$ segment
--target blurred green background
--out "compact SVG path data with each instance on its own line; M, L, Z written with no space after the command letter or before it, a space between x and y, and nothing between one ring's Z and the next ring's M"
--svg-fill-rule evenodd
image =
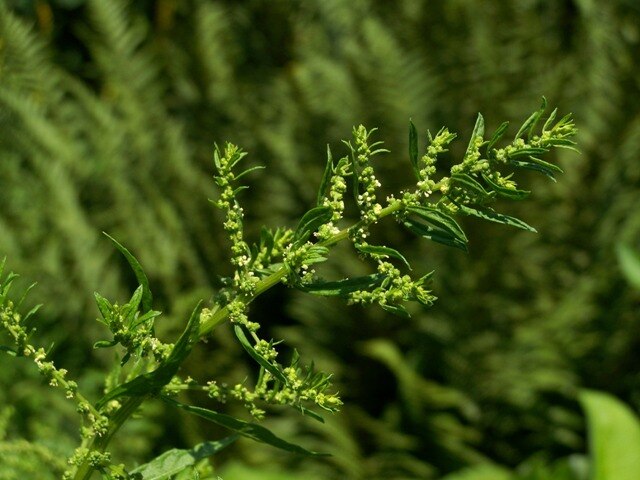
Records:
M640 250L640 4L634 0L513 0L493 3L468 0L143 0L0 0L0 256L7 255L9 268L38 283L31 302L44 303L38 322L39 336L54 347L54 358L98 398L101 377L114 359L89 347L106 333L97 321L92 291L123 301L137 285L127 266L101 232L109 232L136 254L149 276L161 316L159 328L168 337L180 329L197 298L209 298L230 270L221 217L206 199L217 196L211 176L213 142L234 141L250 153L249 163L267 165L267 170L248 176L251 188L242 194L248 238L254 240L262 224L291 226L313 204L324 165L326 144L341 156L353 125L375 126L392 154L378 160L379 175L390 192L410 183L406 124L411 117L421 134L445 125L467 139L478 111L484 114L489 132L505 120L523 121L545 95L551 105L575 115L582 155L567 152L552 158L565 169L557 184L532 176L522 180L535 194L523 204L498 206L537 227L538 235L469 220L463 224L470 237L470 254L418 241L392 229L379 231L380 242L402 249L419 273L436 269L434 290L440 299L431 310L414 309L410 320L397 319L379 309L352 308L283 288L274 289L255 303L252 313L270 335L282 339L334 376L346 406L323 425L274 410L266 424L281 435L334 455L319 461L286 455L244 440L213 461L224 479L435 479L469 466L494 462L524 473L586 451L584 416L577 399L581 388L610 392L640 412L640 293L625 280L616 256L617 244ZM69 453L78 439L75 414L59 393L44 387L32 366L3 356L0 371L0 404L9 423L5 438L35 440L63 456ZM165 416L161 405L152 405L146 418L133 421L116 442L117 457L131 466L169 448L221 437L225 433L185 417ZM252 367L226 326L193 354L185 368L195 379L224 378L241 382ZM348 251L338 249L327 271L336 277L364 273L363 267ZM242 407L228 405L225 411L242 415ZM466 142L452 149L459 156Z

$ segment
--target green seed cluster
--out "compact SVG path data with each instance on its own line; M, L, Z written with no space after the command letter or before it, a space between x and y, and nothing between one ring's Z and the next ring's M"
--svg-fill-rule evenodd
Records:
M344 198L347 190L347 182L346 178L351 175L349 161L347 157L343 157L332 171L328 193L323 200L322 205L330 208L332 213L331 220L320 227L316 235L319 240L327 240L332 236L338 234L340 230L336 225L344 216L345 202Z
M214 161L219 173L214 177L216 183L222 190L220 197L215 203L216 206L224 211L226 216L223 226L229 237L231 242L231 263L238 268L244 268L249 264L250 256L250 251L248 246L243 237L243 221L244 215L243 210L238 203L236 197L238 189L234 189L233 184L236 179L233 169L238 162L247 155L236 145L227 143L222 154L217 147L214 152Z
M367 130L362 124L353 130L353 139L356 147L351 146L354 162L354 175L357 175L357 189L356 202L360 212L361 221L359 227L352 232L352 236L355 241L362 242L369 234L368 227L377 222L382 207L376 200L376 191L382 186L375 174L374 168L371 164L371 160L374 155L388 151L384 149L375 149L377 146L382 145L382 141L369 144L369 139L376 129Z
M448 151L446 147L455 139L456 134L451 132L446 128L442 128L433 138L429 131L428 136L429 144L424 155L420 158L418 175L419 179L417 185L417 192L419 195L418 201L425 201L436 189L437 185L433 178L436 172L436 166L438 155Z
M411 301L417 301L423 305L430 306L436 299L424 285L425 278L414 280L408 275L402 275L401 271L388 261L379 260L377 269L378 273L386 277L380 286L371 290L361 290L351 293L348 298L351 303L364 305L377 304L384 307L392 307L401 305L406 302Z

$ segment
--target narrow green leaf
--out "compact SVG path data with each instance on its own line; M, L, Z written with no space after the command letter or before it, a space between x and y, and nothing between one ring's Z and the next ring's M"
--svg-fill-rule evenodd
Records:
M382 309L395 315L407 319L411 318L411 316L404 306L400 305L379 304L382 308Z
M189 467L194 465L201 460L219 452L236 441L240 437L235 434L218 441L209 441L201 443L190 449L173 449L165 452L151 461L134 469L129 473L134 474L142 475L142 480L169 480L172 476L177 474Z
M486 190L478 181L471 176L466 174L453 174L451 177L451 183L457 186L461 186L468 191L473 192L477 195L483 200L488 200L494 197L494 193Z
M619 243L616 248L618 262L623 274L629 283L636 289L640 290L640 253L634 250L625 244Z
M110 321L113 308L112 304L105 298L101 296L98 292L94 292L94 297L95 297L98 308L99 311L106 323Z
M460 226L453 217L433 207L428 206L413 207L408 207L407 211L416 215L425 221L440 229L445 231L464 243L468 242L466 235Z
M516 160L512 160L511 164L515 167L535 171L543 174L555 182L555 174L554 170L547 168L544 166L536 163L525 161Z
M139 286L134 292L129 302L122 308L121 313L126 323L129 327L139 309L139 306L142 298L143 292L143 287Z
M435 272L436 271L431 271L424 275L419 279L415 282L418 285L423 285L427 282L430 281L433 276Z
M242 329L239 325L234 325L234 331L236 336L242 346L256 362L268 371L279 381L284 384L288 384L287 379L279 368L265 358L258 352L256 351L247 338Z
M320 226L330 221L332 214L331 208L322 206L320 206L312 209L305 213L298 225L294 233L293 242L294 246L299 246L303 244L308 240L312 233L316 231Z
M410 119L409 126L409 157L415 174L418 179L420 179L419 172L418 158L419 154L418 141L418 136L416 128L412 121Z
M525 148L521 148L510 153L509 158L510 161L521 159L522 157L526 158L535 155L541 155L547 152L548 149L540 147L527 147Z
M139 325L149 321L161 315L162 313L163 312L152 310L150 310L138 318L131 324L131 328L135 328Z
M501 124L496 130L491 138L488 143L486 149L487 152L490 152L491 148L499 141L506 131L510 122L506 121Z
M250 189L248 188L250 187L246 185L242 185L237 187L233 190L233 195L236 196L242 191Z
M520 219L499 213L492 209L487 207L482 208L466 206L467 205L458 205L462 213L480 218L497 223L511 226L535 233L537 233L537 230Z
M37 304L25 315L23 316L22 323L24 324L33 316L37 313L42 306L42 304Z
M551 113L543 126L542 131L544 132L548 130L552 125L554 120L555 120L557 113L557 108L555 108Z
M165 380L164 386L177 372L184 360L189 354L194 343L198 341L199 337L200 315L202 300L200 300L192 312L189 320L185 329L175 344L167 359L156 371L167 370L161 377L163 382Z
M311 418L321 423L325 423L325 421L323 417L317 413L301 405L298 405L298 409L302 414Z
M234 180L235 181L237 181L246 175L254 171L259 170L265 169L267 167L260 165L252 167L251 167L244 171L240 173L235 175Z
M115 239L105 232L102 233L108 237L115 246L126 259L131 267L139 284L143 287L142 302L143 309L146 311L151 309L152 303L152 294L149 285L148 279L140 264L133 254Z
M531 193L530 191L515 189L510 189L500 185L495 182L486 174L482 174L482 176L485 181L498 195L502 197L507 198L514 200L521 200L528 197Z
M19 275L12 272L10 272L5 278L1 285L0 286L0 299L4 300L7 296L10 290L13 281L19 277Z
M370 255L376 257L382 257L386 258L389 257L397 259L404 263L405 266L410 270L411 270L410 264L404 256L400 252L395 249L388 247L384 246L364 245L358 244L354 244L354 246L359 252Z
M412 232L431 241L460 249L466 252L467 250L467 242L459 239L458 236L453 234L448 231L433 227L422 223L411 218L403 219L403 225Z
M213 157L214 161L214 165L217 172L221 173L222 169L222 167L220 161L220 150L217 144L214 144L214 155Z
M320 185L318 192L316 206L321 206L324 198L326 194L327 190L333 171L333 162L331 150L329 145L327 143L327 161Z
M510 163L516 167L527 169L535 171L542 173L550 178L555 181L555 173L563 173L563 170L558 166L535 157L529 155L529 158L525 160L510 160Z
M542 97L541 107L535 112L531 114L528 118L523 124L517 133L514 139L518 139L526 133L529 139L531 137L536 125L540 118L543 114L547 106L547 102L545 97Z
M369 291L381 285L386 276L378 274L371 275L331 282L323 282L303 284L296 287L303 291L317 295L324 296L345 296L351 293L362 290Z
M562 169L557 165L550 163L535 157L531 156L530 158L529 156L529 161L535 164L543 167L553 171L557 173L564 173Z
M203 408L180 403L168 397L162 397L164 401L189 413L199 416L248 438L258 441L289 452L306 455L321 456L325 456L328 454L310 451L299 446L288 442L278 437L266 428L254 423L247 422L234 417Z
M580 402L586 413L589 433L589 441L592 459L591 480L637 480L640 476L640 419L630 408L614 397L605 393L583 389L579 396Z
M465 158L473 151L475 143L477 137L483 137L484 133L484 118L479 112L478 114L475 125L473 130L471 136L467 149L465 153Z
M94 349L104 348L108 348L113 346L119 343L115 340L107 341L108 340L103 340L101 341L96 341L93 346Z

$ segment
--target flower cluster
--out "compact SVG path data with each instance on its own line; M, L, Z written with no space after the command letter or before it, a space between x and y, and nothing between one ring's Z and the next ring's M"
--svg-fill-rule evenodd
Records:
M222 403L226 402L231 398L242 402L252 416L258 420L264 417L264 409L259 407L257 402L262 402L266 405L287 405L306 412L304 405L310 402L327 411L336 411L342 404L338 395L326 392L330 386L330 375L320 372L315 372L312 368L299 366L299 357L295 354L289 367L280 367L285 382L277 380L269 371L261 370L259 378L253 390L242 384L236 384L231 387L224 383L220 384L214 381L208 382L204 389L210 397ZM268 349L276 355L275 349L267 345Z
M353 230L352 237L357 241L363 241L368 235L368 227L376 222L382 207L376 200L376 191L381 185L375 174L374 168L371 164L372 157L377 154L388 152L388 150L377 147L383 144L379 141L369 145L369 139L376 129L367 130L362 124L353 130L353 139L356 147L347 142L352 151L354 183L356 202L360 212L361 221L357 229Z
M229 236L231 243L231 262L237 269L234 279L234 284L242 294L251 294L257 280L251 275L248 267L251 261L251 251L243 236L243 223L244 213L236 198L237 194L243 187L234 188L233 183L253 169L248 170L236 175L232 169L247 155L240 148L227 142L223 153L216 147L214 154L214 161L218 174L214 177L217 184L222 190L220 197L214 204L224 211L226 218L222 226Z
M448 151L446 147L455 139L456 134L443 127L434 138L428 131L428 138L429 144L424 155L421 158L419 164L417 191L419 193L421 201L425 201L433 192L436 188L436 183L433 178L436 172L436 164L438 155Z
M96 343L96 347L102 348L120 344L126 349L126 354L123 360L123 364L132 356L143 358L150 354L154 355L155 360L160 362L166 359L174 345L161 343L153 334L153 323L155 318L162 314L158 311L150 310L143 314L139 311L143 293L143 287L139 286L134 292L129 302L122 305L117 303L113 304L99 294L95 293L96 302L102 318L98 320L105 324L111 331L113 335L113 341L104 341Z
M377 271L384 279L379 286L370 290L358 290L349 294L348 298L350 303L366 305L377 304L386 310L402 314L405 312L403 304L409 301L416 301L425 306L430 306L437 298L424 286L430 275L415 280L409 275L403 275L399 269L389 262L378 259L378 266Z
M336 224L343 218L345 206L344 197L347 190L347 183L346 178L351 175L349 161L348 157L343 157L338 162L334 169L332 164L330 167L332 172L328 194L324 197L322 205L331 209L332 214L329 222L321 226L316 235L319 240L326 240L340 231Z

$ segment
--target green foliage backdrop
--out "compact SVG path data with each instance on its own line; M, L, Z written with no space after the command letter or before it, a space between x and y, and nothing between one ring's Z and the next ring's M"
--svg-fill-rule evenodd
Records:
M570 152L557 159L566 171L558 185L529 179L538 194L531 202L510 211L539 228L538 236L467 222L472 251L466 255L383 231L375 232L384 244L401 245L421 271L436 270L434 290L441 299L428 311L414 310L412 320L400 320L379 310L350 309L283 289L269 294L254 308L266 326L334 373L346 406L323 426L284 416L271 419L272 426L335 454L328 460L301 460L240 443L218 461L232 478L260 478L259 470L288 468L296 478L400 479L433 478L489 459L513 467L538 452L552 460L585 449L584 427L576 396L581 387L610 391L640 410L638 291L628 286L616 262L616 244L640 248L640 11L636 1L535 0L495 2L396 0L251 0L243 1L0 0L0 255L7 255L10 268L39 283L36 297L45 304L39 329L53 344L58 363L83 374L82 383L91 387L106 360L88 348L98 335L92 291L123 300L136 282L101 232L106 231L127 244L145 266L166 318L163 332L177 331L196 298L211 296L226 268L225 239L217 214L207 200L216 196L211 176L213 143L228 140L243 146L268 173L250 176L251 189L244 194L250 237L263 223L289 225L314 202L327 142L336 148L355 123L378 127L393 156L379 162L388 187L402 187L408 180L406 129L409 117L423 129L437 130L443 125L468 136L478 110L490 121L526 116L544 95L562 111L573 111L579 127L580 157ZM2 445L18 447L20 438L37 439L55 452L68 453L76 434L58 397L35 393L36 373L13 363L0 369L0 405L15 405ZM183 419L162 419L160 405L156 416L131 426L118 448L129 463L178 443L189 446L217 435ZM247 368L228 331L218 331L208 351L191 360L189 368L242 376ZM365 273L346 256L330 266L336 277Z

